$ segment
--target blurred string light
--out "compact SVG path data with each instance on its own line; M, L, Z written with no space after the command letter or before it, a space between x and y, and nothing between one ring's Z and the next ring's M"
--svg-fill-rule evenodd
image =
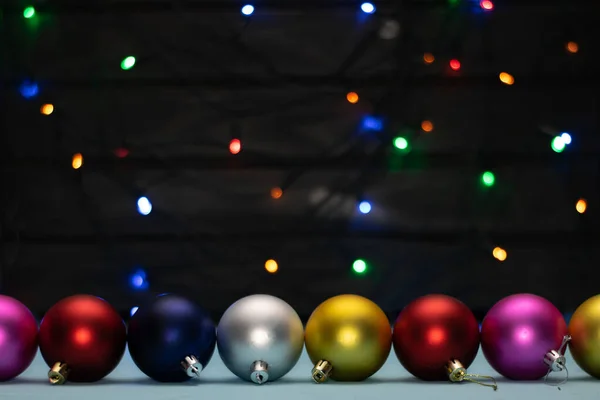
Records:
M23 17L27 19L33 18L35 16L36 12L34 7L30 6L28 7L26 7L23 12Z
M587 203L585 199L579 199L576 204L576 211L581 214L585 213L585 212L587 208Z
M382 119L371 116L368 116L363 119L362 124L363 129L370 131L381 131L383 128L383 123Z
M481 181L484 186L489 187L493 186L495 182L495 175L490 171L485 171L481 176Z
M265 262L265 266L264 266L266 271L272 274L277 272L278 270L278 264L275 260L271 259L270 259Z
M246 16L248 16L252 15L255 9L253 5L247 4L248 5L244 5L241 9L241 13Z
M562 140L563 140L566 145L570 145L572 141L572 139L569 133L565 132L562 132L560 136Z
M39 92L39 87L38 87L37 83L30 81L25 81L20 85L19 90L21 94L24 98L29 99L35 97Z
M138 311L139 307L135 306L131 308L130 311L130 315L131 317Z
M366 272L367 268L367 264L364 260L360 259L358 259L354 261L352 265L353 271L358 274L362 274Z
M127 148L121 147L114 149L114 153L117 158L125 158L129 155L130 151Z
M241 141L238 139L235 138L231 140L229 144L229 149L230 153L235 155L241 152Z
M127 56L129 57L124 58L121 63L121 69L125 70L129 70L134 67L134 66L136 63L136 58L132 56Z
M432 121L426 120L421 123L421 129L425 132L430 132L434 129Z
M493 250L492 255L493 253L493 257L500 261L505 261L507 257L507 251L500 247L495 247Z
M571 139L570 135L566 134L562 134L559 136L557 136L553 138L551 142L551 149L557 153L560 153L564 151L567 145L567 140L569 144L570 142L571 144Z
M397 149L405 152L409 150L409 143L407 139L406 138L399 136L401 137L396 137L393 142L394 147Z
M431 64L435 61L435 57L430 53L425 53L423 57L423 59L426 64Z
M511 74L504 72L503 72L499 74L499 78L501 82L507 85L513 85L514 83L514 78Z
M460 70L461 66L461 65L460 61L456 59L452 59L449 63L450 68L455 71L456 71Z
M570 41L566 44L566 48L568 52L574 54L578 52L579 51L579 47L577 43L572 41Z
M43 104L40 109L40 113L47 116L51 115L54 111L54 106L51 104Z
M369 14L373 14L376 10L376 8L373 4L369 2L366 2L361 4L361 10L365 13Z
M371 204L367 201L361 201L359 204L358 208L361 213L364 214L369 214L372 209L372 208Z
M143 290L148 289L149 285L145 271L144 271L140 269L136 271L130 276L130 285L133 289L138 290Z
M356 104L359 100L359 97L357 93L355 92L349 92L346 97L347 101L352 104Z
M152 210L152 205L150 201L147 197L143 196L138 199L137 204L138 211L140 214L145 216L150 214Z
M83 157L81 153L77 153L73 155L72 160L72 168L76 170L81 168L83 164Z
M494 5L492 1L490 0L484 0L480 1L480 6L483 10L488 11L492 11L494 7Z
M276 187L272 188L270 193L272 198L274 199L278 199L282 197L283 193L282 189L279 187Z

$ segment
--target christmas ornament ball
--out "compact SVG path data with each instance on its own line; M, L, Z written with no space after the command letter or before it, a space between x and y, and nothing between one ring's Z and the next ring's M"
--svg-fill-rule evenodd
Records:
M39 338L40 351L45 361L51 369L48 375L51 384L62 384L66 380L76 382L92 382L100 380L113 371L120 361L124 353L126 345L126 327L121 317L109 303L99 297L88 295L74 295L61 300L50 308L45 315L40 325Z
M205 368L213 356L216 340L215 325L207 312L193 302L184 297L172 294L164 294L158 296L139 308L130 320L128 332L128 346L131 357L138 368L149 377L160 382L182 382L198 376L201 371Z
M587 300L578 307L572 316L569 323L568 329L571 339L569 346L572 357L580 368L593 377L600 379L600 295L597 295Z
M463 303L457 299L446 295L436 294L425 296L417 299L408 304L399 315L394 325L393 332L393 345L397 358L407 371L417 378L428 381L449 380L449 363L456 359L465 369L471 365L477 354L479 347L479 327L476 319L470 309Z
M220 320L217 330L217 343L220 356L227 368L239 378L259 384L269 381L274 381L286 375L297 363L302 353L304 342L304 331L302 321L294 309L284 301L276 297L268 295L251 295L238 300L228 308Z
M28 308L17 300L11 297L0 295L0 382L7 381L14 378L27 369L32 362L36 354L38 346L38 326L34 317Z
M312 373L313 380L318 383L324 382L330 378L337 381L361 381L367 379L381 368L389 355L391 347L391 329L389 321L384 312L373 302L363 297L356 295L345 294L333 297L320 304L312 313L305 328L305 340L307 352L314 366Z
M499 373L508 379L519 380L535 380L544 377L548 372L549 367L545 364L544 359L549 351L559 349L567 332L567 327L563 316L560 312L551 302L544 298L533 294L516 294L507 297L496 303L487 313L482 323L481 334L482 351L489 364Z

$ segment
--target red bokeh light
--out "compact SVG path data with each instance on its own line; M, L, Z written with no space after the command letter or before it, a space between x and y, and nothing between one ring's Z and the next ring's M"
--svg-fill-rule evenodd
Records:
M233 139L230 141L229 148L231 154L238 154L241 150L241 141L238 139Z
M455 71L457 71L461 68L461 64L458 60L454 59L450 61L450 68Z
M482 8L485 10L489 11L493 10L494 6L492 1L488 0L482 0L480 3L481 8Z
M119 158L124 158L128 156L129 154L129 150L125 148L121 147L114 150L114 152L115 156Z

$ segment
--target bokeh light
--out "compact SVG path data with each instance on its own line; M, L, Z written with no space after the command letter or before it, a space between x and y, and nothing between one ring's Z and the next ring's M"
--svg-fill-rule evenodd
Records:
M40 111L41 114L48 116L52 114L54 110L54 106L51 104L45 104L41 106Z
M83 163L83 157L81 153L77 153L73 155L72 160L72 168L77 170L78 169L82 167Z
M560 153L564 151L566 144L564 140L561 136L557 136L553 138L551 142L551 149L557 153Z
M282 189L279 187L276 187L272 188L270 193L272 198L274 199L278 199L282 197L283 193Z
M494 185L495 181L495 176L491 171L487 171L482 174L481 179L482 183L487 187L490 187Z
M129 154L130 153L129 149L128 149L124 147L119 147L114 150L114 153L117 158L126 158Z
M579 51L579 47L577 43L572 41L569 41L566 46L567 51L570 53L574 54L578 52Z
M396 137L393 142L395 148L399 149L397 150L401 150L405 151L408 150L409 146L409 143L407 139L403 137Z
M371 204L367 201L361 201L359 204L359 211L363 214L369 214L372 209L372 208Z
M585 212L587 208L587 203L585 199L579 199L576 204L576 208L577 212L581 214L585 213Z
M229 144L229 149L230 153L235 155L236 154L240 153L241 149L241 141L238 139L232 139Z
M430 132L434 129L432 121L426 120L421 123L421 129L425 132Z
M137 204L138 211L140 214L145 216L150 214L153 208L151 203L149 199L148 198L143 196L138 199Z
M431 64L435 61L435 57L430 53L425 53L423 57L423 59L426 64Z
M490 0L484 0L480 1L480 7L485 10L488 11L489 11L493 10L494 6L493 2Z
M138 290L144 290L148 288L149 286L147 279L147 277L146 272L140 269L134 272L130 277L130 285L133 289Z
M356 104L359 100L359 97L357 93L353 92L349 92L346 97L347 101L352 104Z
M376 9L374 5L372 3L366 2L361 4L361 10L365 13L369 14L373 14L374 13Z
M456 71L460 70L461 66L461 62L456 59L452 59L449 63L450 68L455 71Z
M499 78L501 82L507 85L513 85L514 83L514 78L511 74L504 72L503 72L499 74Z
M139 308L138 306L135 306L130 309L130 315L131 317L137 312Z
M507 257L507 251L500 247L495 247L493 250L492 255L493 253L493 257L500 261L505 261Z
M367 268L367 265L365 261L361 259L358 259L354 261L352 267L355 273L361 274L366 272Z
M127 56L129 57L124 58L121 63L121 68L124 70L128 70L132 68L136 63L136 58L132 56Z
M572 138L570 134L566 132L563 132L560 136L561 138L564 142L567 145L571 144L572 140Z
M275 260L271 259L270 259L265 262L265 270L270 273L276 273L278 270L278 264Z
M248 16L252 15L255 9L254 6L247 4L249 5L244 5L241 9L241 13L246 16Z
M30 6L24 9L23 14L24 18L29 19L35 16L36 12L34 7Z
M20 85L19 90L21 94L24 98L29 99L35 97L39 92L39 87L38 87L37 83L30 81L25 81Z

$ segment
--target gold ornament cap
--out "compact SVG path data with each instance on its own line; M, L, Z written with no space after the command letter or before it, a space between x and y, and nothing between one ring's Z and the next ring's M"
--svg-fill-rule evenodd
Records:
M333 367L330 362L325 360L321 360L316 363L311 372L312 379L316 383L322 383L327 381L332 373Z
M453 382L461 382L466 381L478 384L484 386L491 387L495 390L497 390L497 385L494 377L475 374L469 374L463 364L459 360L453 359L448 361L445 367L450 381ZM481 382L481 379L486 379L492 381L492 383Z
M200 374L203 369L202 365L194 355L190 355L185 357L181 364L182 368L190 378L199 378Z
M552 386L558 386L567 382L569 377L569 373L566 364L566 358L564 355L568 343L571 339L571 336L565 335L561 344L558 350L551 350L545 354L544 358L544 362L548 367L548 371L544 379L545 383ZM565 377L561 381L554 383L548 382L548 378L553 372L557 373L565 371Z
M59 362L56 362L51 368L49 372L48 371L48 376L50 384L55 385L60 385L65 383L68 377L69 371L67 364Z
M259 360L254 362L251 367L251 381L259 385L267 382L269 378L268 367L267 363Z

